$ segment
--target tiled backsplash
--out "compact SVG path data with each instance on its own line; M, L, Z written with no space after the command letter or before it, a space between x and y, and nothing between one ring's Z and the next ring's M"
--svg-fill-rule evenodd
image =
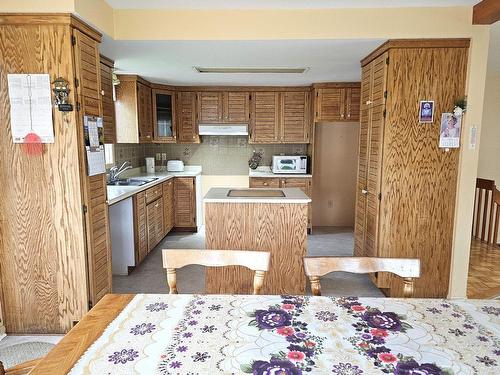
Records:
M187 165L201 165L203 169L203 174L212 175L243 175L248 174L248 161L254 150L263 153L263 158L260 165L270 165L272 155L281 154L307 154L307 144L282 144L272 145L248 144L248 139L244 137L224 136L203 136L201 144L152 144L148 145L128 144L115 144L115 159L117 164L127 160L131 161L134 167L145 166L145 157L155 157L159 153L166 153L166 160L180 159Z

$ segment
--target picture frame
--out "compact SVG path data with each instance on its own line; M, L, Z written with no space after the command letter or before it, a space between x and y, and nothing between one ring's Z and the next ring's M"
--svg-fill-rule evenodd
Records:
M424 101L420 101L419 110L419 123L433 123L434 121L434 101L426 100L422 100Z

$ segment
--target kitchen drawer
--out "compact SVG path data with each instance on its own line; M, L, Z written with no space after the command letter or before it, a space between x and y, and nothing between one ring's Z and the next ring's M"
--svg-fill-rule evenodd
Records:
M148 204L152 202L158 198L162 196L162 186L163 185L159 184L155 186L150 188L145 191L146 200L146 204Z
M280 181L280 187L283 188L300 188L304 193L310 197L311 197L311 186L312 180L309 178L281 178Z
M278 178L269 178L263 177L265 178L257 177L252 177L250 178L250 182L249 184L250 188L279 188L280 182L279 184L280 179Z

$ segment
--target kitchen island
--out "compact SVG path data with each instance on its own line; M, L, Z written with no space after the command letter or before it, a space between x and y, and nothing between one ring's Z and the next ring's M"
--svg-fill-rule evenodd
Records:
M204 198L205 211L206 249L219 250L244 250L267 251L271 252L270 269L264 280L263 294L305 294L306 280L303 268L303 258L307 252L307 242L308 204L311 200L300 188L252 189L211 188ZM253 272L243 267L208 268L206 276L206 292L212 294L250 294L252 290Z

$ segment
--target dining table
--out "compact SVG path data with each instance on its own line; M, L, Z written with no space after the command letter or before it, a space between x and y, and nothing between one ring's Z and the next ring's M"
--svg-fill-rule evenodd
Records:
M308 374L364 375L369 374L425 375L500 374L500 300L370 298L284 295L186 295L148 294L126 295L111 294L106 296L36 365L31 374L227 374L297 375Z

